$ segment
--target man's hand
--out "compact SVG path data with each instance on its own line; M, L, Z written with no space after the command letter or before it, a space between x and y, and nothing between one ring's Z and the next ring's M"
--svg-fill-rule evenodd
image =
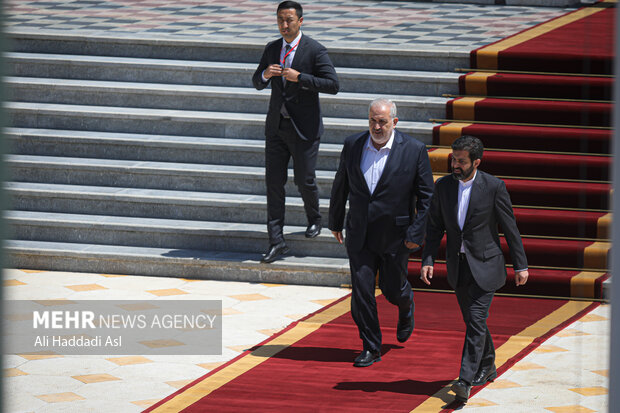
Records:
M405 240L404 242L406 247L409 249L415 249L420 247L420 245L416 244L417 243L407 241Z
M291 68L287 68L282 71L282 75L287 81L294 82L298 82L298 78L300 73L296 70Z
M526 269L525 271L520 271L515 273L515 280L516 286L518 286L525 285L528 279L529 273Z
M269 79L274 76L282 76L282 74L283 70L281 65L277 64L273 64L269 66L264 70L263 75L265 79Z
M332 231L332 233L336 239L340 244L343 244L343 238L342 231Z
M431 279L433 278L433 266L428 265L421 267L421 280L428 285L432 284L431 283Z

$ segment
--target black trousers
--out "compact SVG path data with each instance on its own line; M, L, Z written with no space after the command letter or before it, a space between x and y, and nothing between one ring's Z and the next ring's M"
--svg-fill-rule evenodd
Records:
M309 141L301 139L297 133L293 124L290 119L281 118L279 131L276 136L266 137L266 149L265 154L268 220L267 224L270 244L276 244L284 241L283 232L285 213L285 186L288 176L288 166L290 158L293 157L294 171L294 181L301 195L309 224L320 224L321 220L319 209L319 198L315 172L319 146L319 140Z
M361 250L353 252L348 251L350 263L352 283L352 291L351 308L352 316L358 328L360 337L365 351L381 351L382 336L379 324L375 294L375 278L379 271L379 286L382 292L391 304L399 307L399 318L412 317L414 309L413 292L407 277L407 266L409 251L403 247L403 251L396 254L377 253L365 247Z
M457 286L455 291L466 327L466 334L464 342L459 377L467 382L471 383L474 377L479 370L493 366L495 359L495 351L492 339L486 322L488 317L494 291L489 292L480 288L474 279L465 256L461 256L459 263L459 272Z

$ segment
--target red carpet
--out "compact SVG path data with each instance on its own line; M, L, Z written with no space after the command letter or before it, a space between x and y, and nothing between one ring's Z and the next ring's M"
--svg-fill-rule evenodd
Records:
M504 179L514 205L547 206L554 207L607 210L608 209L611 188L611 184L605 184L581 182L540 181L520 179Z
M558 239L543 239L522 237L522 240L525 252L528 259L528 264L533 267L547 267L577 269L584 269L602 271L606 271L609 261L608 257L610 248L609 242L600 242L576 240ZM500 236L500 243L508 264L510 264L511 260L507 244L504 238ZM439 260L445 260L446 237L442 241L436 258ZM421 252L413 253L411 258L421 258Z
M525 287L516 289L511 279L502 291L513 294L602 298L602 282L607 278L610 251L609 232L612 217L609 212L611 153L612 68L614 40L615 1L604 1L569 13L471 52L471 72L459 78L460 97L449 101L446 106L447 118L455 120L434 127L432 147L429 152L433 170L438 176L450 173L450 144L464 133L480 138L486 149L480 168L503 179L510 195L530 266L530 279ZM439 264L434 288L448 289L444 265ZM409 267L410 280L418 287L419 267L415 255ZM507 247L502 240L502 248L509 264L510 258Z
M213 371L151 407L146 412L236 412L243 411L262 412L283 411L306 412L394 412L451 410L457 406L447 388L458 375L464 327L454 294L415 292L416 328L410 340L402 345L395 338L397 310L382 297L377 297L384 342L381 361L368 368L353 368L352 361L360 350L360 341L349 311L350 302L348 297L291 326L221 367ZM561 300L495 297L488 322L497 350L497 367L500 375L515 363L537 347L548 337L595 308L598 304ZM522 311L525 304L529 311Z
M550 72L584 74L613 74L615 2L601 2L596 5L583 8L539 25L512 36L471 52L471 63L473 68L498 69L537 72Z
M472 72L459 77L459 88L461 94L477 96L497 96L538 98L554 97L568 99L595 100L611 100L614 79L610 77L558 76L554 75L548 75L544 76L527 74L478 72Z
M567 152L605 154L611 153L612 130L553 127L543 127L504 125L492 125L465 123L456 123L452 122L436 126L433 131L433 145L450 146L455 139L462 134L468 134L478 137L487 148L548 151L557 152Z
M514 271L509 267L506 284L497 293L502 294L533 295L537 296L570 297L596 299L602 299L602 283L610 275L602 271L577 271L565 270L529 269L530 277L526 285L516 287L514 280ZM434 268L434 275L431 288L439 290L452 290L447 281L447 275L446 264L437 262ZM420 289L428 288L419 278L421 263L417 261L409 261L409 280L413 288Z
M611 115L613 107L611 103L578 102L560 101L551 101L527 99L518 100L514 99L472 98L465 97L452 100L448 102L446 110L447 118L465 121L484 121L518 123L530 124L588 126L607 127L611 126Z
M488 322L498 352L496 361L499 376L552 335L596 307L598 303L524 297L528 295L567 297L600 298L610 250L608 229L612 218L607 212L611 185L606 181L609 175L611 131L586 126L609 126L609 103L535 100L539 98L597 99L609 97L609 79L589 79L585 74L611 74L614 4L604 2L578 10L472 52L472 68L515 71L577 73L577 77L525 73L506 76L497 74L479 75L473 82L463 79L461 93L472 96L451 101L447 106L449 118L471 122L443 124L434 129L434 144L445 147L430 152L434 171L439 175L447 173L449 146L462 132L480 137L488 149L480 168L503 177L512 199L530 265L530 279L525 286L516 288L511 267L507 282L493 301ZM384 341L381 361L368 368L354 368L351 363L360 350L360 340L350 314L349 296L303 319L151 407L147 412L237 412L241 411L264 412L283 411L306 412L368 412L451 411L458 406L448 388L457 377L465 328L453 293L416 292L415 332L409 341L401 345L396 340L397 309L378 296L378 306ZM436 263L432 289L448 290L445 263ZM427 288L419 279L420 263L414 258L409 264L409 276L414 287ZM483 125L479 121L503 121L557 126ZM510 256L502 240L505 256ZM500 295L519 293L519 297Z
M590 211L562 210L553 210L522 208L514 208L514 212L520 231L525 234L531 235L564 237L598 239L606 239L610 238L609 227L611 220L610 213Z
M570 155L554 153L528 153L493 151L487 151L484 155L483 167L485 171L497 176L510 176L583 180L598 180L605 181L609 179L612 158L605 156L581 155ZM430 148L429 153L434 172L450 173L451 150L441 150Z

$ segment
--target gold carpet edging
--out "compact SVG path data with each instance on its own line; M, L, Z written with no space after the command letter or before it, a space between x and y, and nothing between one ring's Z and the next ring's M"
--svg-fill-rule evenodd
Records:
M446 148L438 148L433 150L428 153L431 166L433 172L440 172L445 173L449 172L449 157L453 150Z
M462 135L462 130L467 127L473 125L470 123L462 123L452 122L445 125L440 126L439 133L439 145L450 146L456 139Z
M595 295L596 287L596 280L597 280L605 275L605 273L584 271L576 275L571 278L570 282L570 286L571 296L575 296L594 299L596 294Z
M506 362L532 344L536 338L540 337L547 333L557 326L565 322L592 304L591 302L573 301L569 301L561 307L544 317L540 320L510 338L496 350L496 365L499 369ZM420 405L411 411L416 413L437 412L443 410L445 405L453 401L453 396L448 395L452 382L451 382ZM456 377L453 381L457 381Z
M468 95L480 95L485 96L488 94L487 87L488 78L492 76L496 75L496 73L490 72L474 72L476 73L467 74L465 78L465 93Z
M481 101L486 98L476 98L466 97L455 99L452 103L452 110L453 118L457 119L470 120L475 120L475 107L476 103Z
M254 351L245 355L233 363L225 367L174 397L152 411L157 413L170 412L178 412L197 402L212 392L264 362L279 352L285 349L317 330L323 325L345 314L350 311L350 297L347 298L299 323L292 328L259 347Z
M597 224L597 238L602 239L610 239L611 234L610 230L612 222L612 213L608 213L598 219Z
M600 242L595 242L584 249L584 261L583 268L608 269L608 253L611 247L611 243L599 241Z
M491 69L498 69L498 56L500 52L550 32L554 30L587 17L604 10L604 8L586 7L545 23L541 24L523 32L507 38L498 42L482 48L476 52L476 66L480 68Z

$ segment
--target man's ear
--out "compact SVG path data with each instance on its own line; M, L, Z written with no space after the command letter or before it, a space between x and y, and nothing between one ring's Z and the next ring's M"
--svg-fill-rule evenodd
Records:
M394 118L393 119L393 126L397 126L396 125L399 119L396 117Z
M473 166L476 168L480 165L481 161L481 159L477 159L473 162Z

